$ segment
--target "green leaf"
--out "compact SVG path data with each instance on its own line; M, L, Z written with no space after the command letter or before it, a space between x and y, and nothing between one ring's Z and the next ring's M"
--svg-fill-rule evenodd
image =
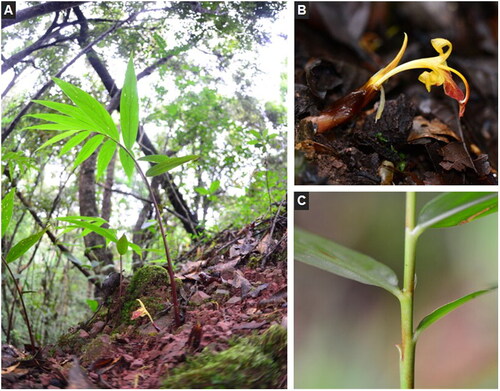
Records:
M75 160L74 165L75 168L91 156L103 141L105 136L101 135L96 135L87 141L82 148L78 154Z
M142 256L142 253L143 249L139 246L138 245L131 242L129 242L128 245L137 255Z
M10 249L6 257L6 263L10 263L14 261L26 253L32 246L38 242L45 232L45 230L41 231L26 238L20 241Z
M194 190L201 195L204 195L205 196L210 194L210 192L206 189L202 187L195 187Z
M498 196L496 192L491 193L479 192L452 192L450 193L445 193L436 197L425 205L420 212L415 230L419 234L429 227L435 228L444 227L449 227L463 224L498 211Z
M137 136L139 121L139 104L137 86L137 81L132 56L128 63L125 78L124 85L122 89L120 100L120 121L123 140L127 149L131 150L136 140Z
M57 220L64 221L71 221L72 224L80 228L84 228L96 233L113 242L117 242L117 240L116 235L115 235L113 230L109 229L103 228L95 224L85 221L72 220L68 220L64 218L57 218Z
M422 319L422 320L417 327L414 336L414 341L416 341L421 332L432 324L463 304L479 296L498 288L495 286L488 289L477 291L462 297L441 307L440 307Z
M65 154L88 137L91 133L90 131L82 131L74 136L65 143L65 144L61 149L59 153L59 157Z
M53 137L47 141L38 148L37 148L35 152L36 152L44 148L57 142L74 134L80 131L81 130L69 130L69 131L59 134Z
M99 131L99 129L94 126L89 126L86 122L64 115L49 113L43 113L39 114L26 115L29 117L40 119L53 122L62 126L69 127L72 129L85 130L90 130Z
M167 160L157 164L146 171L146 176L157 176L162 174L178 166L190 161L195 160L200 157L196 155L188 155L190 156L178 157L172 157Z
M119 150L119 155L122 166L130 182L132 179L135 167L135 165L134 161L126 151L121 148Z
M212 194L216 192L219 188L220 186L220 182L219 180L215 180L210 186L208 190L209 190L210 194Z
M83 130L80 126L72 125L63 125L52 123L44 123L46 124L42 124L26 127L22 129L25 130L53 130L58 131L77 130Z
M16 189L12 188L5 196L2 200L2 209L1 207L2 213L1 234L2 238L5 234L12 217L13 213L14 198Z
M137 159L140 161L146 161L150 162L159 163L166 161L167 161L172 158L165 155L147 155Z
M60 79L53 78L54 81L63 91L82 111L88 117L88 121L98 126L101 132L102 132L117 140L119 139L118 131L110 115L100 103L89 94L77 87Z
M102 177L108 166L116 150L117 146L116 142L112 139L108 139L101 147L98 155L97 162L97 167L96 178L97 180Z
M49 101L37 100L33 101L37 103L53 109L61 113L87 124L89 130L99 130L99 128L92 119L92 117L89 118L88 115L79 108L74 106L62 103Z
M90 308L92 312L96 312L99 306L99 302L97 300L87 299L86 298L86 302L89 307Z
M295 259L307 264L335 274L340 276L354 280L365 284L377 286L385 289L399 298L401 292L398 286L398 280L396 274L387 266L377 261L370 257L352 250L321 237L303 230L299 228L295 228Z
M125 235L122 235L118 241L116 245L117 246L117 250L120 255L124 255L127 253L128 249L128 241Z

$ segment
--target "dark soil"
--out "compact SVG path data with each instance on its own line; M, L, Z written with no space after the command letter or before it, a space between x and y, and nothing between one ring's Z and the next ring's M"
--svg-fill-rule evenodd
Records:
M295 92L296 184L342 184L346 185L411 184L497 184L497 76L497 3L441 3L437 2L387 3L311 3L309 20L296 20L295 53ZM463 117L458 117L458 102L445 95L442 87L434 86L429 94L417 77L425 70L412 70L399 74L385 83L386 103L382 117L375 123L376 97L351 120L325 133L317 134L313 124L304 119L327 109L337 100L360 87L375 73L391 61L401 46L404 32L408 33L408 47L400 64L413 59L436 56L430 42L432 38L447 38L454 46L447 63L461 72L469 82L471 95Z
M211 240L200 242L176 261L180 268L176 274L184 324L179 328L175 329L164 269L157 266L147 266L134 274L122 287L122 297L116 288L109 300L96 317L87 323L78 325L61 337L56 345L43 347L35 351L21 351L10 345L4 345L2 349L2 388L258 388L286 388L286 328L287 278L286 250L287 246L286 213L282 212L272 218L255 222L239 230L225 230ZM131 315L140 307L136 298L141 299L153 318L154 324L145 316L134 319Z

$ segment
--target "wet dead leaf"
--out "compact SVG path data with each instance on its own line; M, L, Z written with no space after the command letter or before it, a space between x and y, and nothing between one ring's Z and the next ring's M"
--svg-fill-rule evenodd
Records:
M449 170L453 169L459 171L463 171L467 168L475 169L474 165L468 153L465 149L463 143L453 142L441 148L441 152L443 156L443 160L440 164L445 170Z
M407 140L410 143L425 143L427 138L431 138L448 143L454 140L461 141L460 137L450 128L439 120L435 118L429 121L422 116L416 116L413 120L413 125Z

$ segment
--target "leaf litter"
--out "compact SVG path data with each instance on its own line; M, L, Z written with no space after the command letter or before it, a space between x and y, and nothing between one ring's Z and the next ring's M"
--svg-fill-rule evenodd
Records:
M180 294L184 315L184 325L174 330L172 315L168 305L161 311L153 312L146 302L135 306L136 314L150 311L155 321L153 326L146 315L121 325L120 314L113 306L123 304L116 290L108 312L112 319L97 319L89 325L76 325L68 335L70 343L42 346L35 355L26 354L9 345L2 346L2 388L159 388L169 376L186 363L207 352L223 352L242 338L265 333L272 325L286 326L287 303L286 299L287 279L286 249L287 245L286 212L281 212L271 218L254 222L239 230L228 229L221 232L210 242L199 242L177 260L178 270L176 277L181 280ZM275 388L286 388L286 363L278 375L279 381L273 384ZM152 296L165 297L165 286L152 291Z

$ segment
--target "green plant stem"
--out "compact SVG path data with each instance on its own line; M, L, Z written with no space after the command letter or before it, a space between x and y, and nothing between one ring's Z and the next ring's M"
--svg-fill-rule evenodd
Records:
M402 295L399 298L401 306L401 316L402 342L400 348L400 387L403 389L409 389L414 388L414 375L415 349L416 343L413 337L413 308L415 281L415 251L418 234L414 231L415 225L415 214L416 196L414 192L408 192L406 196L405 242L404 261L404 282Z
M166 232L162 223L160 209L152 188L147 178L143 172L139 164L130 151L118 141L114 140L120 148L124 149L134 162L137 169L143 181L146 185L154 206L159 226L164 248L167 261L167 270L169 275L172 298L172 302L173 306L175 327L180 327L181 325L179 304L177 296L177 292L171 257L170 255L169 248L166 238Z

